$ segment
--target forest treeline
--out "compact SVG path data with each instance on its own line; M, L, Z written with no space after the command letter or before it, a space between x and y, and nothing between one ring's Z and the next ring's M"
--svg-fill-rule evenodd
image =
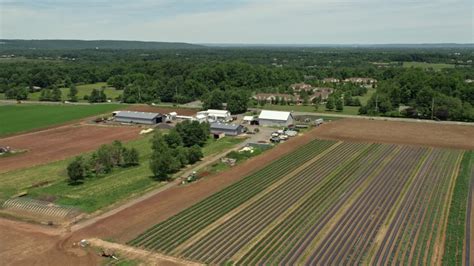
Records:
M310 48L288 49L278 48L256 49L237 49L207 48L195 50L172 50L162 51L136 50L55 50L41 51L21 50L15 52L15 57L3 61L0 70L0 93L5 93L6 97L19 100L28 98L28 91L35 87L48 88L69 87L73 84L86 84L98 82L105 82L123 92L120 101L131 103L167 102L184 103L220 95L223 101L239 96L248 98L258 92L271 92L288 93L290 83L304 82L320 86L333 86L319 83L323 78L334 77L342 80L351 77L370 77L378 80L377 89L367 104L361 107L360 114L429 118L434 117L444 120L474 121L473 109L474 101L474 84L467 82L474 77L472 60L474 56L474 49L386 49ZM403 68L400 63L406 61L452 64L454 68L437 69Z

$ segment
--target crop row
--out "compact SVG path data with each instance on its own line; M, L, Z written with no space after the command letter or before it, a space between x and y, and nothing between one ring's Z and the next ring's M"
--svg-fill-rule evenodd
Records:
M332 176L327 178L326 182L312 194L310 198L302 205L289 217L283 221L268 234L236 263L242 265L271 264L275 264L279 262L283 264L295 264L300 255L317 231L317 227L325 222L322 221L330 218L335 210L339 209L341 205L356 189L363 182L376 170L377 164L382 162L389 154L393 152L395 146L381 145L377 144L368 149L363 153Z
M376 255L373 259L382 264L389 262L393 263L412 264L425 264L431 260L428 254L432 252L438 227L442 225L441 216L445 207L443 203L447 195L454 167L459 156L459 152L447 152L443 150L435 150L427 159L406 195L389 228Z
M443 259L443 265L473 265L470 256L470 252L466 252L463 263L463 253L464 241L470 240L470 238L466 236L466 227L467 215L469 210L467 201L469 197L470 182L474 182L474 151L466 151L463 156L459 173L457 177L451 202L446 233L445 247L445 251Z
M320 263L325 265L330 263L339 264L353 264L360 263L364 254L372 243L382 223L387 216L391 206L393 205L403 188L415 170L417 165L425 153L427 149L417 148L403 147L401 152L391 161L389 162L368 187L330 231L324 238L317 248L310 250L313 252L305 262L308 264Z
M253 204L249 206L208 234L193 245L183 254L186 257L196 260L208 263L215 264L221 263L229 259L239 250L252 239L287 210L293 208L295 204L309 192L322 186L333 172L342 168L353 160L355 156L367 149L368 145L364 144L348 143L344 143L316 161L269 193Z
M294 152L277 160L266 167L213 195L172 217L152 227L130 242L130 244L147 248L152 249L169 252L187 240L195 234L227 213L239 206L303 164L310 160L315 156L332 146L336 143L332 141L321 141L317 140L308 144Z

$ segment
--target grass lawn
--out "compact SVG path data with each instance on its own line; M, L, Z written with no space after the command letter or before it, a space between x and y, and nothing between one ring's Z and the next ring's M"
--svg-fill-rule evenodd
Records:
M62 205L77 207L83 211L90 213L130 197L143 194L164 184L165 183L154 181L148 162L151 155L151 147L150 141L152 134L135 140L124 145L128 147L134 147L139 150L140 156L140 165L132 168L116 168L109 174L98 177L88 177L83 184L77 185L69 185L66 168L72 158L47 164L0 174L0 201L7 199L21 192L27 191L29 197L40 199L51 198L56 198L55 203ZM210 155L231 147L244 139L224 138L218 141L209 140L203 150L205 155Z
M456 67L452 64L438 63L414 62L403 62L403 67L409 68L411 67L427 69L431 68L438 71L442 69L448 68L452 68Z
M66 122L113 111L124 107L124 105L112 104L84 105L63 105L59 104L49 105L43 105L24 104L20 105L6 105L0 106L0 136L10 134L28 131L35 129L45 128L49 126L58 125Z
M300 112L312 112L328 114L328 115L335 114L337 114L358 115L358 113L359 107L349 106L344 106L344 110L340 112L336 111L330 111L326 110L325 105L320 105L320 106L317 111L315 110L314 106L310 105L306 106L302 105L278 105L266 104L263 108L259 106L259 108L269 110L289 111Z
M362 96L356 96L353 98L358 98L360 101L362 105L366 105L368 101L371 97L376 91L376 89L372 88L370 88L368 89L366 94Z
M98 82L98 83L79 85L77 85L78 93L78 100L81 102L88 102L83 99L84 95L90 95L93 89L101 89L105 85L105 93L108 99L112 99L113 100L117 97L122 94L122 91L116 89L108 86L106 82ZM28 100L39 101L40 92L28 93ZM67 100L67 96L69 92L69 88L60 88L62 95L62 99ZM4 93L0 93L0 99L5 99Z
M231 148L239 143L243 142L245 139L243 138L225 137L218 140L216 140L212 138L209 139L203 148L203 156L207 156L219 153L223 151Z

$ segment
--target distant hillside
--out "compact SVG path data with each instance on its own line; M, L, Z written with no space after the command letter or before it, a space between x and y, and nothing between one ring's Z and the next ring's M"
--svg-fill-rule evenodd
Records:
M201 48L205 46L185 43L161 42L128 41L108 40L93 40L89 41L83 40L18 40L0 39L0 49L192 49Z

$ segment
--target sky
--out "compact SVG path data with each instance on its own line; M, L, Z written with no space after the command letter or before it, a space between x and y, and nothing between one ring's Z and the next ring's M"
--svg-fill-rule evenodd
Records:
M201 43L264 44L376 44L399 43L474 43L474 0L468 0L113 0L0 0L0 39L62 39L159 41Z

